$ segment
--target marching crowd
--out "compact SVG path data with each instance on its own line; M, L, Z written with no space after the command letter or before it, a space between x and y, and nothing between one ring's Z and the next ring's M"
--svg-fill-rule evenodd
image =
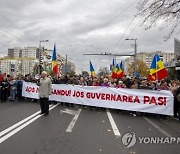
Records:
M171 81L166 80L158 81L150 81L146 78L124 76L120 79L113 79L109 76L86 77L85 77L78 75L71 76L68 74L65 75L62 75L58 77L53 77L53 79L50 75L49 78L51 78L53 84L69 84L87 86L101 86L105 87L124 88L136 89L153 90L169 90L173 93L174 97L174 117L179 119L180 121L180 80L169 80ZM16 98L19 101L23 101L25 98L22 97L22 89L23 81L37 83L37 79L34 77L30 75L20 76L16 78L13 77L9 75L5 75L0 82L0 94L1 102L6 102L9 98L9 101L15 101Z

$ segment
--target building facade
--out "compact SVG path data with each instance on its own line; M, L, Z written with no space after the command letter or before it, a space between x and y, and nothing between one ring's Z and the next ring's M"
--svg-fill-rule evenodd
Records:
M37 47L26 47L22 48L18 47L13 47L15 48L9 48L8 51L8 55L6 55L10 58L22 58L26 57L33 58L39 58L37 57L38 49Z
M7 56L11 58L19 58L20 57L22 52L22 48L18 47L13 47L15 48L9 48L8 51L8 55Z
M8 55L5 57L0 59L0 70L4 73L14 75L23 74L21 75L32 74L34 71L34 66L39 64L39 49L36 47L26 47L22 48L18 47L13 47L15 48L9 48L8 51ZM41 58L40 56L42 66L47 72L51 72L52 68L52 56L53 50L44 49L44 46L41 51ZM62 73L62 67L67 64L69 67L70 65L70 70L76 71L75 70L75 65L71 62L67 60L62 56L58 54L57 57L58 64L59 68L59 72Z
M136 58L137 56L137 60L143 61L147 66L149 69L150 67L155 53L157 53L160 57L160 58L163 62L165 64L173 60L174 58L174 53L172 52L167 52L157 51L155 52L143 52L137 53ZM134 58L133 56L128 58L125 61L125 73L128 74L129 66L134 62Z
M35 63L39 62L38 61L37 59L29 58L11 58L7 57L5 58L1 58L0 61L0 68L2 73L10 74L11 75L15 76L21 74L21 75L32 74Z
M32 58L36 58L34 59L39 58L37 56L38 48L36 47L25 47L22 49L22 53L20 54L20 58L23 57L21 58L27 57Z

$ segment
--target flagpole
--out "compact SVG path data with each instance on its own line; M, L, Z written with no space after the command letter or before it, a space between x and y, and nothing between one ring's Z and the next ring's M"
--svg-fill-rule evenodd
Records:
M59 67L57 57L57 52L56 50L56 55L57 67L57 75L56 76L58 80L59 71ZM55 44L56 46L56 43Z
M116 65L116 56L114 56L115 62L115 67Z
M57 78L59 73L59 70L57 58L56 45L56 44L55 42L54 47L52 58L52 70L55 74L56 79Z
M59 68L57 58L57 50L56 53L56 58L57 64L57 68L56 73L57 71L56 77L58 80L58 74L59 72L58 68L59 70L58 66ZM55 44L55 49L56 47L56 42Z
M39 60L38 71L39 76L41 73L41 66L40 68L41 64L41 43L44 42L48 42L50 40L40 40L39 43L39 47L38 56Z
M156 84L158 81L157 76L158 78L157 69L157 51L156 54Z
M90 60L89 58L89 64L90 74L91 76L91 71L90 64ZM89 71L88 70L88 72L89 72Z
M58 72L56 76L57 80L58 79L59 71L59 66L57 63L58 68L57 66L57 72ZM58 61L56 62L58 63Z

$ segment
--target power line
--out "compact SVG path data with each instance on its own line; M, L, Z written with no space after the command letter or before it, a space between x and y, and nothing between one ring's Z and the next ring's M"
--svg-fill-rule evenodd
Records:
M135 4L137 0L134 0L136 1L132 1L134 2L132 3L127 7L116 15L110 20L108 21L102 26L93 34L87 38L84 42L84 43L88 41L89 39L95 35L104 28L111 23L113 22L111 21L113 21L120 15L124 12L130 7L134 4Z
M132 30L130 32L128 36L127 36L128 38L131 34L141 22L143 18L144 17L142 17Z
M25 45L31 46L32 45L27 42L12 34L10 34L10 33L3 30L0 30L1 33L6 35L15 40L16 41L18 41L24 44Z
M120 38L114 47L112 51L114 51L119 44L121 40L124 36L129 28L133 22L135 20L136 16L134 16L130 23Z
M132 3L127 7L120 12L116 14L118 15L116 15L112 18L106 22L104 22L106 23L102 26L91 35L84 41L83 40L82 44L85 44L88 40L94 36L104 28L111 23L113 22L111 21L113 21L120 15L133 5L135 4L137 0L134 0L136 1L132 1L134 2ZM74 49L75 50L79 49L78 48L78 47Z
M128 38L136 28L140 23L142 21L143 17L142 17L135 26L130 32L127 37ZM120 45L121 47L122 45L125 41L124 39L123 41Z

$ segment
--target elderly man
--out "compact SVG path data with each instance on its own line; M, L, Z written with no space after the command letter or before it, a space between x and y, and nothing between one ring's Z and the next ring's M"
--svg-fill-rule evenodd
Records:
M39 88L39 94L40 104L41 110L41 114L45 114L43 115L46 116L49 114L49 95L51 94L52 88L52 83L51 79L47 77L47 72L43 71L41 74L41 76L40 80L38 84Z

